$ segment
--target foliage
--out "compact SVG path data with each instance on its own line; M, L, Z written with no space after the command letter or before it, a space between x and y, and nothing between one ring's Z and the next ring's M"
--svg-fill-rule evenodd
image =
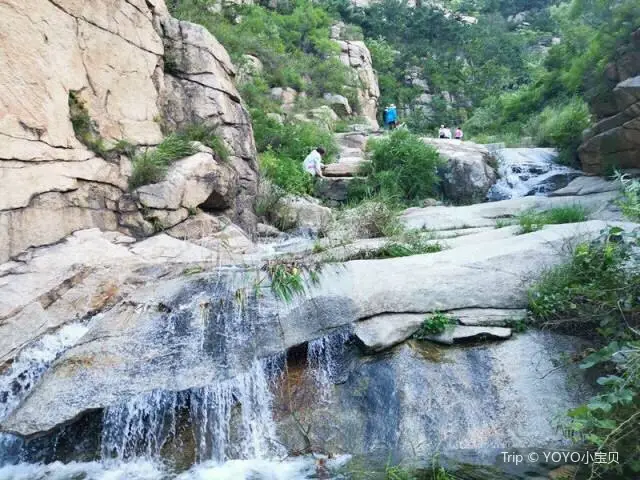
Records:
M349 83L349 69L334 57L339 53L339 46L329 38L329 28L334 19L325 9L309 0L295 0L279 4L274 10L259 5L225 6L220 14L212 8L216 2L212 0L182 0L173 4L172 12L175 17L204 25L225 47L234 61L238 62L243 54L256 55L264 65L264 80L267 87L290 87L318 97L327 92L342 94ZM258 105L249 101L249 105L253 107Z
M453 323L453 319L447 315L439 312L437 312L426 317L418 331L414 334L414 338L419 339L424 339L430 337L430 336L439 334L445 331L447 327Z
M362 250L346 257L344 261L363 259L375 259L394 258L424 254L439 252L443 249L442 245L436 242L432 242L425 240L420 234L406 234L390 240L380 247L372 250Z
M558 105L550 105L530 121L529 131L539 146L554 147L560 151L560 162L567 164L575 163L575 156L582 139L582 132L591 125L589 109L585 101L578 97L574 97L565 103Z
M574 161L576 149L581 139L582 130L590 125L590 118L584 101L597 96L607 88L603 74L605 67L615 56L618 49L630 40L631 32L638 27L640 20L640 4L634 0L621 0L616 2L576 0L571 0L549 8L547 21L555 25L554 29L562 33L562 42L552 45L542 62L530 63L529 79L518 86L494 96L487 96L464 125L471 136L481 134L494 135L509 132L521 136L534 136L545 145L558 147L565 162Z
M312 122L288 123L281 124L275 120L259 112L254 112L254 133L258 151L263 152L259 157L260 166L264 175L287 193L300 194L311 194L313 190L313 179L302 170L302 162L309 153L318 146L322 146L326 152L323 163L330 163L338 149L332 133Z
M259 155L259 163L262 175L267 178L286 193L301 195L310 194L313 192L313 178L302 169L302 160L295 160L285 156L279 156L272 151L268 151Z
M211 148L220 160L226 162L229 160L230 153L221 137L217 132L217 127L204 124L191 124L176 133L179 138L189 142L196 141L201 143L207 147Z
M575 223L582 222L587 220L588 211L579 204L560 207L556 207L545 211L538 212L534 211L528 211L521 214L518 218L519 224L521 228L519 233L522 234L530 233L541 229L544 225L554 224Z
M580 367L585 370L594 369L600 375L597 381L600 391L583 405L569 412L568 430L576 437L591 444L600 452L614 451L619 453L619 464L592 464L592 478L606 478L602 475L617 473L623 478L635 478L640 470L640 452L636 441L640 433L640 320L640 272L637 252L639 241L637 233L629 233L615 227L603 232L602 238L595 242L581 244L576 247L570 262L547 272L529 292L529 307L536 321L546 327L590 337L598 348L585 350Z
M318 263L312 263L301 261L284 259L286 260L274 260L266 262L260 270L266 275L256 281L254 286L257 293L263 287L264 281L268 279L269 287L275 296L280 300L290 303L296 295L301 295L305 293L309 283L315 285L319 283L319 275L322 269L322 264Z
M435 195L440 180L437 173L437 168L441 162L438 152L432 147L427 145L418 137L405 129L397 129L388 136L370 143L367 148L371 150L371 170L365 183L356 183L349 193L351 199L356 200L369 196L378 195L406 203L412 203Z
M192 144L191 141L178 134L171 134L164 139L157 147L151 148L135 157L132 162L132 173L129 179L129 186L132 190L140 186L161 181L164 177L168 167L173 161L195 154L196 150Z
M636 179L631 179L628 175L617 172L616 175L617 180L621 183L622 187L623 197L619 204L622 210L623 214L633 221L637 221L640 220L640 181Z
M403 227L398 218L399 210L394 203L380 197L374 197L363 201L354 206L349 206L338 213L338 217L329 236L343 237L344 240L368 238L391 237L397 236L403 232Z

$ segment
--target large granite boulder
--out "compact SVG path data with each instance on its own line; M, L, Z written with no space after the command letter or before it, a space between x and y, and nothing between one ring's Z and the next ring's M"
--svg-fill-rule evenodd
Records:
M220 125L219 132L227 144L236 175L228 187L235 199L230 207L234 219L250 231L255 222L251 207L257 183L256 155L250 123L233 83L234 69L223 47L202 27L171 19L163 1L98 0L88 3L71 0L22 2L9 0L0 4L0 16L7 24L0 42L0 102L3 106L0 118L0 176L3 186L0 202L0 263L29 248L55 243L75 231L92 227L129 232L148 236L154 232L135 209L120 210L120 199L126 196L127 180L131 173L131 159L124 155L98 153L110 157L104 160L77 138L73 123L90 123L100 150L111 148L121 139L135 146L154 146L162 140L161 124L174 129L192 121ZM156 216L168 225L184 214L158 212Z
M613 91L617 113L600 121L587 132L583 143L579 149L580 161L585 172L593 174L603 174L610 167L627 168L640 168L640 76L636 76L619 83Z
M357 114L365 117L373 128L378 129L377 114L377 110L380 93L377 77L372 64L371 55L364 42L358 41L338 40L337 42L341 47L340 60L344 65L352 68L354 76L354 85L357 89L357 93L359 106L355 109Z
M636 168L640 166L640 88L640 30L636 30L625 44L621 46L615 54L614 59L605 69L603 77L596 79L596 85L586 94L592 111L599 121L586 132L578 152L584 171L591 174L602 174L614 167L621 168Z
M159 390L177 391L210 385L250 368L255 358L263 358L326 335L329 331L386 313L423 313L471 308L492 309L519 309L527 305L527 286L542 271L563 261L568 254L564 246L569 242L597 237L606 224L598 220L576 225L553 225L535 233L482 242L471 242L462 247L438 253L386 260L356 261L325 267L316 286L310 286L307 294L289 303L276 302L264 286L268 284L260 270L234 268L213 276L208 272L190 275L182 274L183 268L146 269L138 275L154 273L156 280L140 279L124 298L96 320L81 342L62 355L23 402L2 424L2 429L28 436L44 433L79 418L84 413L136 399L137 395ZM144 250L141 245L133 247L130 253L142 255ZM165 249L163 255L176 254L174 246ZM154 241L164 236L158 236L141 243Z
M454 202L460 204L470 204L484 201L489 190L497 180L496 172L491 165L492 157L487 148L482 145L455 140L424 138L425 143L434 147L438 151L445 162L442 173L442 185L444 196Z

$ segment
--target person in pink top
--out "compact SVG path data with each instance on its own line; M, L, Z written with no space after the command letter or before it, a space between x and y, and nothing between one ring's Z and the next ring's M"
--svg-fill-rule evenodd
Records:
M457 127L455 134L455 139L460 140L464 139L463 138L463 132L460 127Z

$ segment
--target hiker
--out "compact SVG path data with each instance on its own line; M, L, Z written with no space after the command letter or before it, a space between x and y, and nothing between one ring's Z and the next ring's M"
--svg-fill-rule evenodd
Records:
M439 134L438 134L440 139L445 139L446 137L446 130L445 125L441 125L440 129L439 130Z
M322 168L326 167L322 163L322 159L326 153L323 147L317 147L307 156L303 162L303 169L308 173L314 177L318 176L323 178Z
M457 127L455 133L455 139L460 140L464 139L463 138L463 132L460 127Z
M444 132L445 134L445 138L448 139L452 139L452 133L450 128L445 126Z
M388 110L387 118L390 129L393 130L397 125L397 110L395 104L391 104Z
M389 125L389 107L385 107L383 114L383 123L385 128L387 128Z

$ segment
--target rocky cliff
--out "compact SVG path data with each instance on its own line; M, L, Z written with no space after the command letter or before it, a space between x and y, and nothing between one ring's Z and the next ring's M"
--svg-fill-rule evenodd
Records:
M579 155L584 171L593 174L603 174L609 167L632 168L640 167L640 30L635 30L628 45L620 49L615 60L607 66L603 83L604 87L594 88L590 95L591 107L599 122L586 132L583 144L579 147Z
M257 182L256 154L249 117L232 82L235 70L224 48L202 27L170 18L163 0L98 0L91 2L72 0L37 0L28 3L9 0L0 3L0 23L4 33L0 40L0 175L2 186L0 198L0 263L31 247L54 243L76 230L92 227L142 235L152 233L149 220L144 218L147 206L142 204L136 194L128 194L128 178L131 173L131 156L104 153L121 140L138 147L151 147L162 142L163 134L191 123L204 123L217 127L230 153L230 165L213 168L216 162L210 154L209 168L197 173L207 192L204 203L219 187L225 190L225 202L215 202L211 209L229 214L245 227L251 228L255 222L251 205ZM82 105L100 142L100 149L82 143L74 128L71 111L75 102ZM164 206L165 228L184 219L185 205Z

